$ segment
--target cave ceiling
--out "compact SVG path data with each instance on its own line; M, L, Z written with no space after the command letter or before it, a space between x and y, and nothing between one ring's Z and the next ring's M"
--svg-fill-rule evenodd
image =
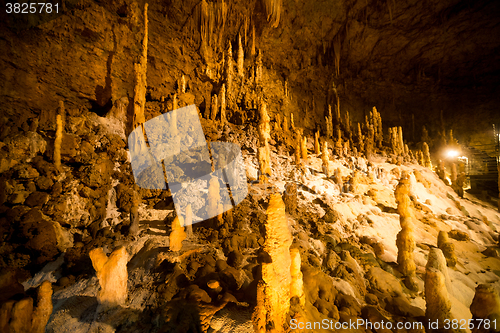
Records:
M377 106L388 123L406 126L411 118L417 116L418 125L437 120L442 109L450 126L456 129L469 128L471 116L498 122L500 54L500 3L496 1L431 0L427 1L378 1L368 0L346 1L269 1L227 1L227 14L222 26L214 17L215 27L208 27L215 37L210 37L210 53L202 46L200 18L196 16L200 1L149 1L148 98L155 101L171 93L179 76L183 74L190 76L192 85L200 87L195 102L201 106L204 96L218 84L202 75L207 62L220 62L226 43L231 43L234 51L238 45L238 35L242 36L247 59L255 26L256 47L263 55L264 66L283 82L287 81L300 110L309 109L322 116L327 104L334 103L331 91L332 82L337 86L343 110L350 112L354 120L360 120L373 105ZM10 15L2 13L0 42L2 49L2 103L7 114L17 114L20 108L32 112L45 108L55 108L59 99L78 105L84 102L102 104L130 93L133 85L132 63L137 59L142 36L140 27L142 3L118 1L66 1L60 14L31 16ZM266 14L266 5L279 10L279 16ZM456 114L463 114L467 120L453 122ZM271 112L282 112L279 104Z

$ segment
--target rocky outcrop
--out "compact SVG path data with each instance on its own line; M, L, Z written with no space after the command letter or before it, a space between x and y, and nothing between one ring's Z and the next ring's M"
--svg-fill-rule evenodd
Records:
M101 288L97 296L98 302L105 308L124 305L127 298L127 284L128 274L127 270L128 254L125 247L120 247L112 252L108 259L102 248L97 248L90 251L89 255L96 273Z
M291 258L289 249L292 242L292 237L285 214L285 206L279 194L272 194L269 200L269 204L267 210L267 220L265 223L265 238L263 250L267 255L269 259L262 263L262 280L258 283L257 292L257 305L253 314L253 319L254 327L256 332L284 332L287 326L286 319L290 306L291 291L290 287L292 282L291 267Z

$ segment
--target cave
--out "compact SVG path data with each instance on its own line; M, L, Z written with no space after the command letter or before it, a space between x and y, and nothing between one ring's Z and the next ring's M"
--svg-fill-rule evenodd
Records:
M498 332L500 328L500 2L492 0L377 1L373 0L197 0L139 1L57 0L51 3L3 2L0 18L0 323L0 332L427 332Z

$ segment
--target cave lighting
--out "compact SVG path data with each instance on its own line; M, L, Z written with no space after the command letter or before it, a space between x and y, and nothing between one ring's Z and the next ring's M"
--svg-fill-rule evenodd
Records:
M449 157L450 158L454 158L458 156L459 154L459 152L455 150L448 150L446 154L448 158Z

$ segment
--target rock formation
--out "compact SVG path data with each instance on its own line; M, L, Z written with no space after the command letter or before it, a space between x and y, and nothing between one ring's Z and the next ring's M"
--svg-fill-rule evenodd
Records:
M90 251L89 255L96 273L101 288L97 296L98 302L106 308L124 305L127 298L127 284L128 274L127 270L128 254L125 247L120 247L112 252L108 259L107 255L104 252L103 248L96 248Z
M331 170L330 164L329 163L329 159L328 144L326 140L323 142L322 155L321 155L323 171L327 177L330 177L332 173Z
M54 162L55 168L59 170L61 166L61 149L62 139L64 124L64 120L65 110L63 101L60 101L59 106L59 111L57 115L56 116L56 132L54 144Z
M474 297L471 304L470 309L474 322L479 322L482 320L483 325L476 325L472 331L473 333L498 331L498 321L500 318L500 298L498 293L492 285L484 284L479 284L476 288Z
M172 224L172 230L169 237L169 247L171 251L176 252L181 250L182 248L182 243L186 237L186 234L184 230L184 220L182 216L176 216L173 221Z
M0 331L6 333L41 333L45 332L46 326L53 310L52 297L52 284L48 281L44 281L37 289L37 299L36 306L33 305L33 299L29 296L18 301L10 300L2 304L0 308Z
M428 145L425 141L423 144L423 160L424 166L430 169L432 169L431 156L430 158L429 147Z
M441 249L446 259L447 265L450 267L455 267L457 263L457 258L454 249L454 244L449 241L448 233L442 230L440 230L438 235L438 239L437 244L439 249Z
M192 228L192 223L193 215L192 211L191 204L189 204L186 206L185 219L184 224L186 228L186 237L191 237L193 233Z
M270 137L270 118L267 112L266 104L262 102L260 105L259 110L260 115L258 128L259 132L260 147L258 149L258 157L260 176L260 182L267 182L268 177L270 177L272 172L270 162L270 147L269 143Z
M415 243L413 235L413 226L409 195L410 191L410 180L408 174L404 173L403 174L395 190L395 196L397 204L397 210L400 216L401 231L397 234L396 244L398 248L398 262L399 268L403 275L408 277L414 275L416 267L414 261L414 255Z
M319 131L316 131L314 135L314 151L317 155L321 154L321 150L319 142Z
M303 306L305 305L305 297L303 283L303 275L301 271L301 259L299 250L296 248L290 250L291 262L291 280L290 297L298 297L300 305Z
M431 322L438 322L440 331L444 329L445 319L452 320L451 311L451 304L446 287L444 275L438 269L430 267L426 269L425 280L425 295L426 305L425 318Z
M270 260L262 263L262 280L258 283L257 292L257 305L253 314L253 318L254 328L256 332L284 332L288 324L285 320L290 307L290 288L292 280L291 273L291 266L290 246L292 242L292 237L285 214L285 206L279 194L272 194L269 200L269 204L267 210L267 221L265 224L265 239L263 249L265 253L269 256Z
M301 157L307 162L308 157L307 144L307 138L305 135L301 140Z

